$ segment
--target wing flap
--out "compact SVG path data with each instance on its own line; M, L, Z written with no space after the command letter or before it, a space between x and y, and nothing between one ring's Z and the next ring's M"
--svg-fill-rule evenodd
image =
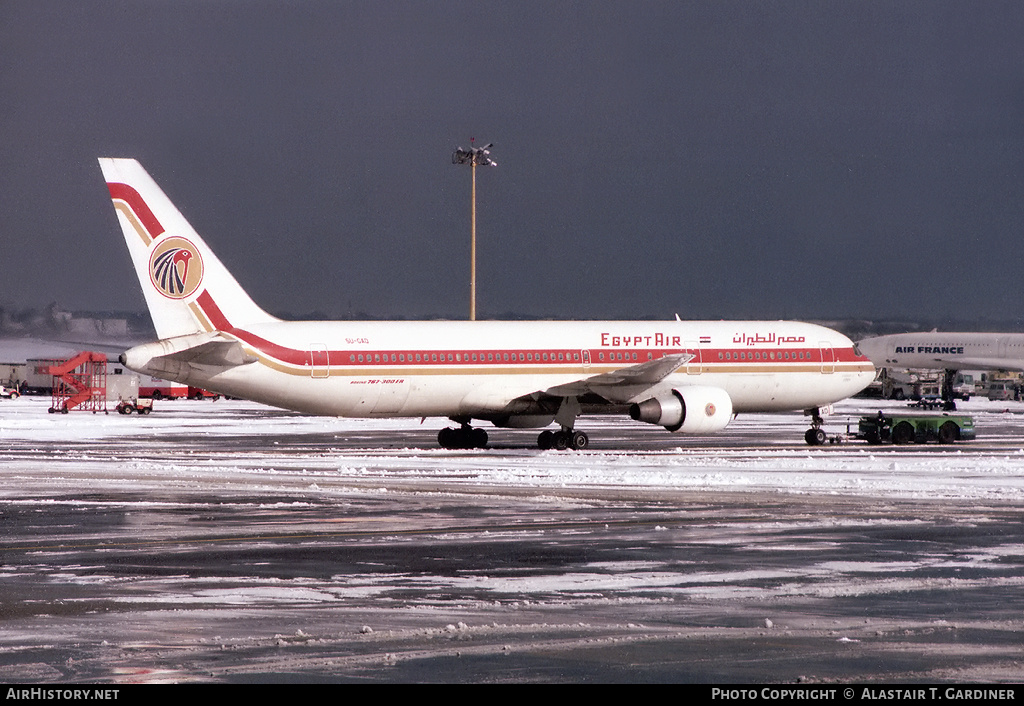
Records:
M654 360L552 387L542 391L541 394L554 397L578 397L590 393L596 394L612 402L625 402L658 383L694 358L693 353L679 353L665 356Z

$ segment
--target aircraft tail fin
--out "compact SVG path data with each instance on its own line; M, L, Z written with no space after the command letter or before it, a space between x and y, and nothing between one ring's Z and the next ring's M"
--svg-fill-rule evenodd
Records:
M141 165L134 159L99 158L100 164L158 336L162 339L219 330L230 330L234 327L277 320L257 306Z

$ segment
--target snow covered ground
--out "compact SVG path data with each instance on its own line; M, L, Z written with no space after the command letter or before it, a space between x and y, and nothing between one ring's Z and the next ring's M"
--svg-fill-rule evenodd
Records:
M1024 403L977 399L959 405L959 412L975 415L979 439L950 446L870 446L858 441L812 448L801 442L808 421L799 414L741 416L720 434L704 437L673 435L658 427L617 418L589 417L579 423L592 437L592 449L579 454L534 449L536 432L487 428L492 442L489 450L445 451L433 439L445 420L394 419L371 420L307 417L243 401L161 401L149 417L73 412L66 415L48 414L49 398L24 397L18 400L0 400L0 440L4 442L115 446L164 444L173 439L186 454L188 438L205 447L218 439L261 438L269 441L226 459L218 458L219 468L204 464L205 472L229 474L266 465L287 474L314 464L310 477L395 479L524 487L634 487L654 489L717 489L803 493L857 494L889 497L981 499L1024 502ZM851 400L839 404L825 426L832 435L846 430L848 421L856 429L856 416L883 410L906 410L907 404L872 400ZM159 475L162 469L157 464L147 472Z
M435 444L441 420L347 420L306 417L241 401L164 401L150 415L48 414L49 399L0 400L0 525L3 529L0 581L0 679L6 682L248 681L273 680L478 681L1020 681L1024 603L1024 404L973 400L960 408L975 415L979 440L951 446L870 447L860 441L807 448L801 415L744 415L715 437L684 437L628 420L584 418L593 446L585 452L538 451L532 431L490 429L491 449L444 451ZM905 405L853 400L838 405L826 428L835 435L858 415Z

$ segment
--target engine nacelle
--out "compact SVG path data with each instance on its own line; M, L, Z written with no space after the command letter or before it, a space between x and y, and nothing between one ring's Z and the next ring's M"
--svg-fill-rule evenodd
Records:
M686 386L674 389L668 393L631 405L630 416L635 420L663 426L669 431L682 433L697 434L715 432L725 428L731 419L733 410L731 399L726 391L720 388L703 386Z

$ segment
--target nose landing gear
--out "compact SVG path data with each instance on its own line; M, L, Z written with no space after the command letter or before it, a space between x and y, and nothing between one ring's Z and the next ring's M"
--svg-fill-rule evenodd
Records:
M809 410L805 410L805 414L811 415L811 428L805 432L805 440L808 445L813 446L822 445L826 443L828 439L826 432L821 427L824 421L821 415L819 408L814 408Z

